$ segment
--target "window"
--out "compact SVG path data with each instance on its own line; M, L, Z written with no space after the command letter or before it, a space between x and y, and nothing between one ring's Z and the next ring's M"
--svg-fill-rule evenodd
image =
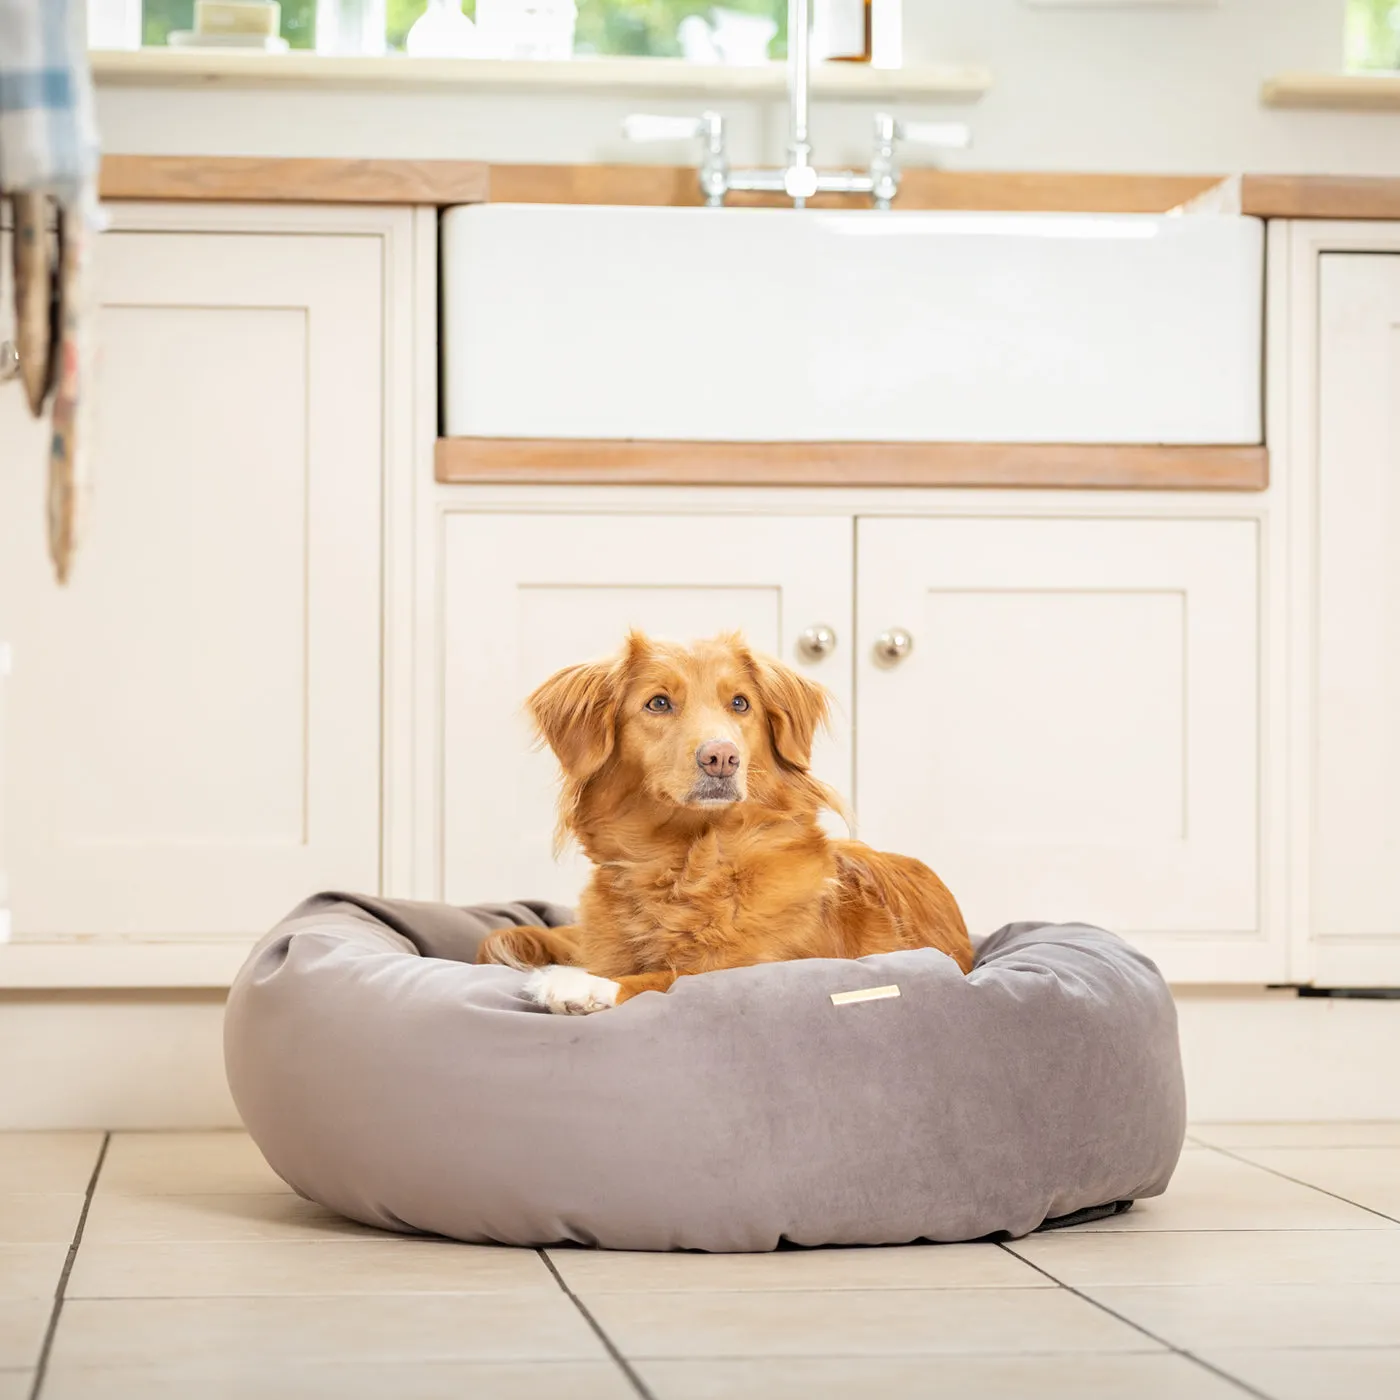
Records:
M1400 70L1400 0L1347 0L1345 50L1347 67L1351 69L1374 70Z
M765 16L777 23L777 35L769 49L770 58L783 58L786 53L786 0L725 0L719 7L706 0L579 0L574 52L582 54L653 56L682 56L679 32L682 21L693 16L707 17L716 9ZM143 0L143 44L165 45L169 32L193 27L193 0ZM314 49L316 0L282 0L282 34L293 48ZM386 43L390 50L401 50L409 28L425 8L425 0L386 0ZM463 8L469 16L474 15L476 0L464 0Z
M575 52L651 56L683 56L679 36L681 22L693 16L708 17L715 8L765 16L777 22L777 35L769 47L770 58L786 56L787 0L726 0L720 8L704 0L580 0Z
M194 0L142 0L142 44L150 46L164 46L171 31L193 29ZM281 9L282 34L293 48L312 48L314 43L314 21L316 0L282 0ZM396 8L393 0L389 0L390 12Z

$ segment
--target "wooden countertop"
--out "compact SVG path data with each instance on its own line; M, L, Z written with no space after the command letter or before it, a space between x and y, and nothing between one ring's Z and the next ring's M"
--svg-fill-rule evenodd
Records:
M1195 446L870 442L780 442L774 443L501 439L440 437L436 445L436 480L448 484L495 483L571 485L820 486L1198 490L1261 490L1268 486L1268 453L1264 446Z
M377 203L447 205L484 202L652 205L693 205L699 202L694 169L685 166L492 164L476 161L108 155L102 161L100 188L104 199L227 202ZM953 171L907 168L897 207L908 209L961 209L1027 211L1163 212L1207 191L1221 176L1035 172ZM1266 217L1365 219L1400 219L1400 177L1247 175L1241 181L1241 212ZM735 196L735 205L781 201ZM862 202L833 198L822 202L835 207Z
M489 198L490 166L476 161L103 155L98 188L103 199L215 202L268 202L443 205L485 202Z

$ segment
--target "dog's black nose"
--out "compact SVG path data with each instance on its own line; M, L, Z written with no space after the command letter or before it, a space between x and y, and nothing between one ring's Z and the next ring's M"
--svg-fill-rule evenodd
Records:
M701 745L697 751L696 757L697 765L708 776L720 778L732 777L738 772L740 765L740 756L736 745L730 741L710 740Z

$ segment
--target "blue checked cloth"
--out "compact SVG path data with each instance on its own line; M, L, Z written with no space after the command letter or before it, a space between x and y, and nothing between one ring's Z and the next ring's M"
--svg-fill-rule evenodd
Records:
M95 207L95 181L98 158L91 79L86 46L86 0L0 0L0 191L45 191L67 205Z

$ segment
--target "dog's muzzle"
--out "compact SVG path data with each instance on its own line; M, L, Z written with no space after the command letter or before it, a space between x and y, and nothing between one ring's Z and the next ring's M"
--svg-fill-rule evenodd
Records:
M739 801L740 797L737 781L734 777L722 777L702 776L691 789L686 798L687 803L696 805L727 804Z

